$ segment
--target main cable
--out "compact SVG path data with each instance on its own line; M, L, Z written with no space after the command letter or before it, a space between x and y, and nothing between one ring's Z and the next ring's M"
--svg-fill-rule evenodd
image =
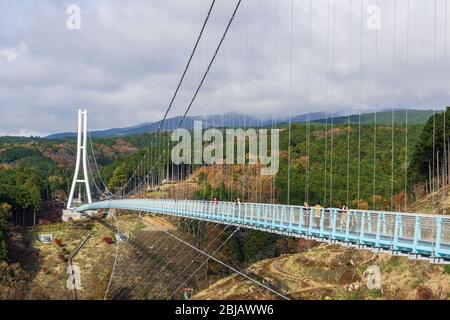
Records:
M177 127L177 129L180 128L192 106L195 101L198 94L203 85L204 82L214 62L223 43L229 30L238 10L242 0L239 0L236 5L232 15L230 18L226 28L218 45L213 55L203 76L186 110ZM161 153L156 162L150 170L151 173L157 162L161 159L162 155ZM142 182L137 185L140 186Z
M166 234L174 238L195 250L211 259L225 267L238 274L259 286L263 287L264 288L282 298L286 300L290 300L289 298L271 288L256 280L235 268L215 257L199 249L187 242L170 233L171 232L164 231Z
M225 30L219 43L201 80L188 106L178 126L179 129L190 110L190 109L203 85L204 81L206 78L224 41L233 21L237 12L242 1L243 0L239 0L235 7L235 8Z
M216 0L212 0L211 4L208 11L203 23L199 34L197 38L194 46L192 50L189 58L184 70L172 97L168 106L166 110L163 118L159 125L157 130L154 136L156 136L161 130L167 117L178 94L180 88L182 84L189 69L191 63L196 53L199 44L203 35L205 29L210 17L215 4ZM135 171L128 181L127 184L129 183L135 174ZM143 159L141 162L142 163Z

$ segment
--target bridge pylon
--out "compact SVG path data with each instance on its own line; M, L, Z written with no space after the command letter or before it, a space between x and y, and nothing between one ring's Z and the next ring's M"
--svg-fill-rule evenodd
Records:
M74 200L74 196L76 189L77 184L84 184L88 203L91 204L92 202L91 194L88 175L87 164L87 110L78 109L78 122L77 145L76 166L67 205L67 210L71 210L75 209ZM82 179L79 178L80 170L80 166L84 167L82 171L83 175Z

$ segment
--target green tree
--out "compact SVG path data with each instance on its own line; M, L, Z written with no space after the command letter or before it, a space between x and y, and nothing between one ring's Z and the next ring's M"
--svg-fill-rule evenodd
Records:
M8 255L7 238L6 227L7 221L11 213L12 207L7 203L0 203L0 262L8 260L7 259Z
M10 204L6 203L0 203L0 225L6 225L7 222L11 215L12 211L12 207Z
M122 163L121 165L115 168L113 172L112 177L109 181L108 186L109 189L114 190L124 185L127 181L127 177L126 168L124 164Z
M437 113L433 116L429 118L423 129L418 141L415 146L414 152L411 161L411 166L410 185L425 181L428 179L430 172L430 168L433 168L433 159L435 163L435 167L436 169L438 164L441 169L444 162L443 154L448 153L450 140L450 107L448 107L445 112ZM440 156L439 165L437 162L437 158L438 152Z

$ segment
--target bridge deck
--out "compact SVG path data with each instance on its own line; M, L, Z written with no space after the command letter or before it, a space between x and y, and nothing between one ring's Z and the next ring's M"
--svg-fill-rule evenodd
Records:
M93 203L79 207L77 211L84 211L102 209L121 209L162 214L227 224L298 237L313 238L324 241L331 241L343 244L353 244L363 247L384 249L394 253L403 253L429 257L437 261L443 260L450 261L450 216L359 210L343 210L334 208L318 209L307 207L287 205L251 203L216 202L183 200L124 199L126 200L112 200Z

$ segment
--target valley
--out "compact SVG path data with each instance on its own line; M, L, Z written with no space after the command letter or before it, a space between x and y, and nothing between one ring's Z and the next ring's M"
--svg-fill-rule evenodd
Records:
M0 193L5 224L3 245L5 258L0 271L4 276L1 285L2 299L72 299L75 293L67 289L67 258L85 236L90 235L71 263L80 267L81 287L75 291L77 299L102 299L105 292L108 299L277 299L278 297L190 249L179 244L167 231L211 253L292 299L449 299L449 272L447 267L433 265L426 261L411 261L404 257L397 257L250 230L240 230L233 233L224 226L153 215L140 215L117 211L117 220L101 216L81 222L60 223L61 206L56 201L65 202L73 168L75 145L74 139L10 138L0 138ZM404 126L339 124L332 128L320 123L292 125L291 203L297 204L321 202L330 206L340 206L348 200L349 207L385 210L393 209L427 213L437 212L448 214L449 186L435 184L440 189L430 193L429 184L420 168L420 154L427 124L412 124L408 126L408 149L404 145L406 134ZM276 176L260 176L260 165L175 166L169 162L161 163L162 170L167 170L166 181L161 185L148 187L138 197L161 199L202 199L211 200L285 203L287 195L287 131L280 127L280 170ZM133 136L93 138L89 146L92 151L89 160L92 171L91 179L99 185L104 181L111 190L128 179L144 151L151 134ZM366 269L375 265L381 269L382 289L368 289ZM407 154L412 169L397 171L392 184L390 172L383 169L393 160L395 167L403 167ZM37 235L51 232L54 242L47 244L41 243ZM115 237L118 228L130 238L121 244ZM157 154L168 141L167 135L152 152ZM395 130L394 158L391 157L391 131ZM348 145L348 138L362 140L360 149L355 145ZM348 171L348 167L360 167L359 178L356 170ZM408 185L405 208L405 180ZM24 193L28 193L29 201L24 203ZM310 198L304 198L306 188ZM358 178L365 182L359 187Z

